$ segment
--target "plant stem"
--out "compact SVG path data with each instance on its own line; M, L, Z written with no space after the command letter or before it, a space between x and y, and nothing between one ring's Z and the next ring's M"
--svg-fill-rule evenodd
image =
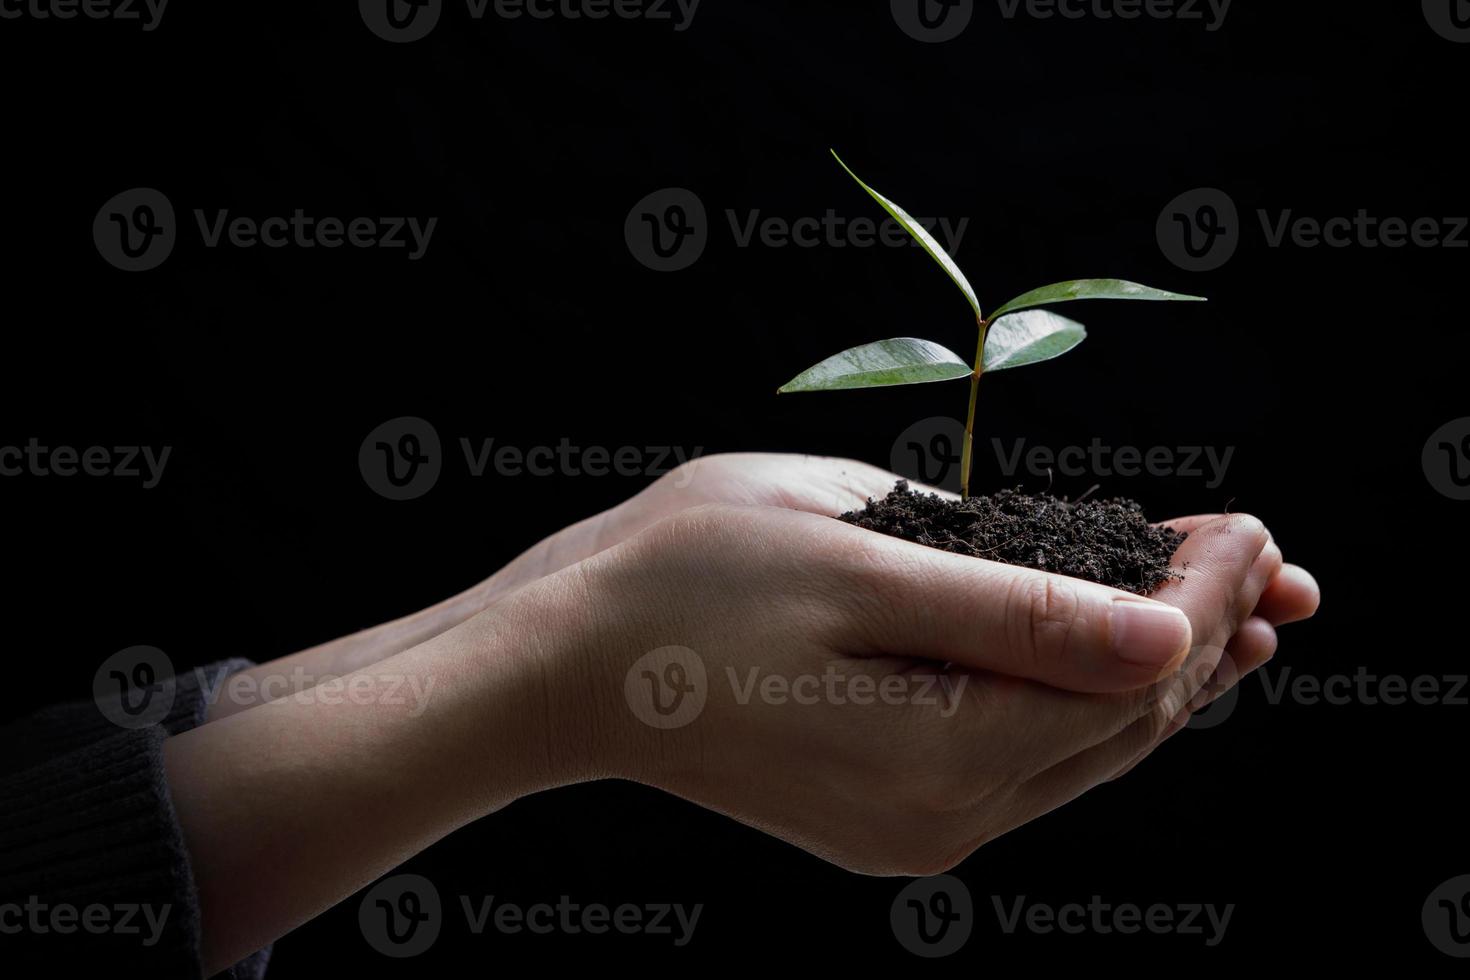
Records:
M983 370L983 354L989 322L977 316L979 335L975 364L971 379L969 404L962 450L961 467L961 485L962 499L968 500L973 457L973 435L978 396L978 386Z

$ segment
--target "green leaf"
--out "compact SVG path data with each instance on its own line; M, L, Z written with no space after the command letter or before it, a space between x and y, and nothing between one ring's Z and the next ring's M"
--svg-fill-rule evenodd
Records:
M1057 303L1087 299L1096 299L1205 302L1206 298L1163 291L1135 283L1114 279L1085 279L1054 284L1033 290L1013 299L993 312L992 320L1019 310Z
M899 338L875 342L847 350L828 358L799 375L780 389L778 393L836 390L923 383L963 378L972 374L972 367L957 355L940 345L914 338Z
M954 261L932 235L898 205L876 191L860 179L833 150L832 156L862 188L915 238L925 250L947 273L964 294L974 311L977 319L982 317L981 308L972 286Z
M1086 329L1079 323L1044 310L1009 314L992 322L986 338L983 361L985 373L1032 364L1058 357L1080 344L1086 337Z

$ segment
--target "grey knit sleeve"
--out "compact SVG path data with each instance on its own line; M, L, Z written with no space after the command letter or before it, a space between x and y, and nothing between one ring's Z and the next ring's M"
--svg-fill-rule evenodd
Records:
M168 979L201 977L198 904L188 857L166 783L162 759L163 739L201 724L212 693L226 676L251 664L230 659L167 680L169 703L142 727L121 727L111 705L97 700L55 705L0 728L0 917L0 957L8 966L20 963ZM243 980L264 976L269 947L224 974Z

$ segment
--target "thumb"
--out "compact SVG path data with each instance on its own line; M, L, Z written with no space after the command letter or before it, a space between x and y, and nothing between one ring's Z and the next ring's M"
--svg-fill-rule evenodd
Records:
M1193 636L1189 617L1173 606L1087 581L896 542L908 550L888 567L894 569L884 597L895 615L873 618L891 625L889 635L878 639L886 650L952 662L961 666L1015 676L1082 693L1112 693L1146 687L1179 667L1189 652Z

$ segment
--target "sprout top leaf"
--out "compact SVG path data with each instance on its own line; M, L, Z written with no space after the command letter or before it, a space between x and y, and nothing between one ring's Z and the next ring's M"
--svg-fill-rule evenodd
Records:
M983 319L977 295L963 272L933 236L901 207L870 187L849 168L833 149L831 154L861 188L865 191L912 235L935 261L941 266L960 289L973 309L977 319Z

